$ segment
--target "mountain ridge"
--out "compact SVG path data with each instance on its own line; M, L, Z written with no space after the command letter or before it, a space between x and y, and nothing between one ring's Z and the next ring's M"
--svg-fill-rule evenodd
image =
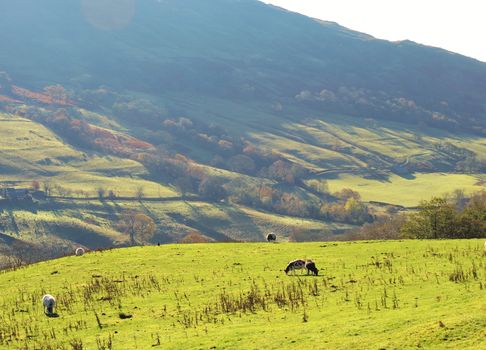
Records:
M57 83L70 85L93 86L106 85L123 89L133 89L155 94L169 90L229 98L283 101L295 105L295 97L305 90L317 95L325 90L339 96L339 88L346 88L369 103L357 107L386 118L387 100L403 98L416 104L432 120L432 113L440 113L442 118L453 120L456 128L462 119L476 125L479 130L484 130L486 111L482 101L486 92L486 64L442 50L408 42L393 43L375 38L332 24L325 25L311 18L266 5L255 0L235 1L133 1L134 14L127 26L117 30L107 31L91 25L79 1L57 2L53 0L40 4L31 0L22 0L15 5L11 2L3 3L0 27L3 51L0 57L3 68L23 85ZM332 101L314 101L318 110L336 108L349 113L350 107L334 106ZM38 60L25 60L34 50L39 56ZM12 61L9 56L16 48L20 54ZM404 122L404 112L397 116ZM11 17L21 18L12 24ZM105 1L105 6L112 6L111 1Z

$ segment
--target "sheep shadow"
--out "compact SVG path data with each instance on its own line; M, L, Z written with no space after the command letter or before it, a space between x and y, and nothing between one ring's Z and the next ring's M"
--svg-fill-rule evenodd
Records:
M310 274L294 275L290 275L290 274L286 276L290 277L299 278L305 277L303 278L312 277L323 277L319 275Z

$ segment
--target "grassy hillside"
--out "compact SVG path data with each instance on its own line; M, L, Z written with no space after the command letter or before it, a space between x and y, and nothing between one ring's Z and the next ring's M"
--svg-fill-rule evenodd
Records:
M62 240L67 246L66 251L70 252L73 246L81 245L94 249L127 244L127 236L117 231L119 220L125 210L136 210L142 212L154 219L157 227L152 243L160 242L164 243L177 241L189 232L199 232L214 240L262 241L270 231L278 232L279 240L286 240L296 232L313 233L322 239L329 239L336 233L352 228L350 225L298 218L261 212L248 208L224 204L217 204L198 201L186 201L176 200L156 202L121 201L75 200L66 200L53 203L42 203L33 210L22 208L0 208L0 228L3 233L32 244L50 239L57 243Z
M180 200L181 194L172 186L163 181L154 181L146 168L140 163L127 157L123 158L103 151L83 148L36 121L5 112L0 115L0 186L6 187L29 188L34 180L43 185L49 183L51 195L71 198L67 200L56 199L30 206L0 203L0 232L34 244L49 238L69 251L73 245L80 244L94 249L127 243L126 238L117 231L120 218L124 210L137 210L147 213L155 222L158 228L151 243L176 241L189 232L196 231L216 240L228 239L258 241L262 240L268 231L277 231L284 240L296 231L312 233L324 239L335 233L349 229L349 225L290 217L262 212L228 203L205 202L203 198L196 201L186 202ZM83 110L82 115L89 121L105 127L111 127L110 132L117 133L124 128L111 118ZM231 180L240 178L247 183L260 184L260 179L221 169L205 167L211 174ZM111 190L119 199L91 200L99 194L98 188L103 188L105 195ZM145 198L156 201L141 203L137 194L141 189ZM296 193L307 198L316 197L297 188ZM36 105L32 100L30 108Z
M282 103L277 111L271 104L251 103L242 104L237 101L209 98L188 100L179 95L165 95L163 100L170 100L177 108L185 111L190 118L212 122L225 128L232 134L244 136L264 147L275 150L286 158L296 162L316 172L331 171L335 173L350 172L370 172L380 170L386 173L392 172L395 165L404 164L410 166L415 172L417 163L430 163L433 168L452 170L457 160L451 150L443 150L440 145L449 144L471 152L480 160L485 160L486 142L484 136L458 132L450 132L416 123L394 122L371 118L364 118L365 112L352 116L323 110L318 112L302 105L298 107Z
M135 196L138 188L143 187L146 197L173 197L178 195L175 189L143 179L148 173L141 164L129 159L124 159L117 157L93 153L89 154L75 148L60 138L50 130L38 123L6 113L0 113L0 183L7 184L12 183L19 187L29 187L32 181L48 182L53 186L58 185L73 192L82 190L89 196L96 196L98 187L103 187L106 191L113 190L120 196Z
M175 106L185 111L187 116L197 121L212 122L227 129L230 134L244 137L262 149L271 150L280 156L309 170L309 178L327 179L331 193L349 187L359 192L365 201L378 201L407 206L415 206L422 200L459 189L469 192L485 189L484 174L458 170L457 164L466 158L458 152L471 155L478 164L486 160L486 138L477 135L464 133L454 133L426 126L347 116L326 112L317 113L306 108L296 109L282 104L282 110L274 111L270 105L250 104L242 105L229 100L211 99L199 100L195 98L188 101L174 95L164 97L173 101ZM203 162L212 156L201 155L201 147L189 139L185 141L189 155Z
M180 195L173 185L151 180L152 174L139 162L94 150L84 149L60 137L39 122L2 112L0 122L0 182L5 186L29 187L33 180L51 183L53 195L60 195L58 187L80 200L59 201L51 205L46 203L37 208L4 207L0 225L1 232L29 242L34 242L45 236L60 239L69 251L73 245L80 244L93 248L124 244L126 239L116 229L123 210L135 209L146 213L156 221L157 229L153 242L175 242L188 232L197 231L214 240L231 239L250 241L261 241L269 231L276 231L285 239L302 231L309 237L324 239L352 227L344 224L290 217L230 203L218 204L200 198L195 202L182 202L176 198ZM437 144L448 142L480 155L485 147L483 138L465 135L455 136L432 128L414 129L403 124L375 121L365 122L358 118L340 117L329 114L319 117L311 117L299 122L294 120L291 113L281 115L270 112L259 106L248 108L238 107L229 101L211 104L220 108L220 113L212 115L206 113L199 102L193 101L175 105L188 111L188 116L197 120L212 120L228 130L230 134L247 138L261 149L268 149L283 158L301 166L309 171L308 179L327 179L331 193L349 187L359 192L365 201L377 201L406 206L416 206L419 201L457 189L476 190L484 188L483 175L419 173L402 176L392 174L393 165L405 162L412 163L414 158L447 164L449 155L434 151ZM319 201L319 194L311 193L299 186L282 186L270 180L214 167L203 166L206 172L231 181L240 180L248 186L258 186L263 183L285 189L306 201ZM116 117L82 110L82 115L89 121L104 127L131 131L137 136L143 137L147 131L139 128L131 130L130 123L118 123ZM202 165L213 155L189 137L185 141L185 154L192 157ZM131 201L103 201L83 200L84 197L96 197L99 188L113 192L120 197L133 197ZM136 199L139 189L143 190L144 197L161 201L140 204Z
M438 145L448 143L473 153L482 161L486 152L486 144L483 137L464 134L455 135L435 129L413 127L403 124L325 114L319 117L309 117L303 122L294 122L288 113L286 122L282 117L256 107L252 110L229 103L218 105L225 117L210 116L201 111L202 105L193 102L180 105L194 120L209 118L234 134L246 137L263 149L271 149L282 157L302 166L312 172L311 177L328 179L332 192L348 187L360 192L365 200L386 202L406 206L413 206L423 199L460 189L470 191L484 189L483 175L479 174L413 173L402 176L392 174L396 164L427 162L451 167L452 156L437 150ZM3 113L1 117L0 160L0 181L26 186L33 180L48 181L58 184L72 191L84 190L94 197L98 188L112 189L120 196L134 196L141 186L147 197L175 197L178 193L172 188L144 180L148 174L143 165L132 160L111 156L89 155L66 144L50 131L38 123ZM199 146L188 139L185 143L190 155L201 161L208 161ZM223 171L219 175L229 179L239 177L235 173Z
M345 243L172 245L157 247L143 247L90 253L84 256L59 259L0 274L0 319L0 349L47 349L61 347L69 349L115 349L146 349L151 347L169 349L192 348L258 349L323 347L337 349L408 349L420 347L426 349L479 349L485 347L486 312L486 267L482 240L457 241L414 241ZM288 261L297 258L312 258L320 269L319 277L286 276L282 271ZM39 298L45 293L50 293L58 297L57 318L45 317Z

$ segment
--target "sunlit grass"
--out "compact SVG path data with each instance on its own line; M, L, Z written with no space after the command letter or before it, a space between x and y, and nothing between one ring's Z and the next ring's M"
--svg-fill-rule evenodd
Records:
M350 188L359 192L363 200L368 201L377 201L408 206L415 206L419 204L421 200L428 200L433 196L441 196L457 189L463 189L467 192L479 191L486 188L484 185L478 185L478 176L461 174L432 173L428 174L416 174L414 179L407 179L394 174L387 180L379 180L365 179L357 176L343 175L336 179L332 179L328 180L329 188L331 192L339 191L344 188Z
M15 271L0 274L0 318L0 348L46 349L79 341L87 349L101 349L97 343L112 341L112 348L148 349L154 346L166 349L199 348L251 349L256 348L311 348L318 346L331 349L419 348L430 349L479 349L485 347L486 272L482 241L421 241L348 243L175 245L126 249L95 253L43 263ZM297 258L312 258L320 270L319 277L287 276L282 271L288 261ZM52 293L58 300L58 318L48 318L43 313L40 299L43 293Z
M98 188L102 188L107 192L111 190L117 195L135 197L141 188L145 196L154 198L179 196L175 189L141 178L148 173L141 164L134 161L113 156L106 156L90 155L77 150L64 142L52 132L40 124L21 118L6 114L0 114L0 167L0 182L13 182L18 186L29 187L32 181L48 182L53 186L57 185L72 191L83 191L90 196L96 196Z

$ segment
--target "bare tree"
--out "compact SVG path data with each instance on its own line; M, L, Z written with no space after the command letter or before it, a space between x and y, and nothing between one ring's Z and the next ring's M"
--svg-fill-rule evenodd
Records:
M144 187L143 186L139 186L136 190L136 197L140 200L142 200L143 199L145 195L144 191Z
M122 216L119 224L120 230L129 235L131 245L140 244L145 242L151 239L155 233L156 227L155 223L152 218L142 213L135 211L126 211Z
M60 185L55 185L54 187L60 197L70 197L72 194L72 190L65 188Z
M99 199L101 200L105 197L106 191L103 187L100 186L97 190L97 194Z
M108 198L111 200L117 199L115 198L117 197L116 194L114 190L109 190L108 194Z
M175 185L184 198L187 193L191 193L195 191L194 188L193 183L190 177L188 176L181 176L176 180Z
M50 182L44 182L42 186L43 188L43 190L46 196L49 196L52 188L52 186Z

